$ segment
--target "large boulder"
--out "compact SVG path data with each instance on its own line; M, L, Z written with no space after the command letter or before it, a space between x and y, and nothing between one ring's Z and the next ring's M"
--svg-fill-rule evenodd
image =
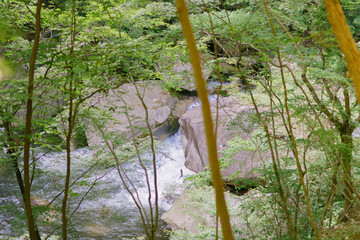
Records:
M94 223L90 223L83 227L83 231L88 234L95 237L96 236L104 236L112 230L102 224Z
M218 116L217 145L220 159L223 155L222 150L226 150L228 142L236 137L238 139L247 140L255 128L253 116L255 116L254 109L250 106L245 106L231 97L223 98L219 101ZM185 155L185 166L191 170L197 172L203 171L209 165L208 158L208 153L201 106L198 106L188 111L182 115L179 121L182 135L182 142ZM238 171L237 179L244 178L252 179L258 176L254 171L261 166L261 159L265 153L259 154L250 150L240 150L231 156L232 162L221 172L225 176L231 176ZM211 102L211 108L213 119L215 119L216 107L216 101Z
M169 210L164 213L160 218L167 223L173 231L180 230L185 230L195 234L203 227L211 227L215 228L216 224L215 194L213 188L209 186L205 186L200 188L193 187L182 194L174 203ZM225 192L226 201L233 224L235 224L239 227L244 227L240 224L237 224L238 220L235 215L235 211L241 203L241 197Z
M138 83L137 81L136 85L129 83L123 84L119 89L110 90L107 94L103 93L99 93L93 96L91 100L88 104L103 112L105 121L101 127L104 132L114 134L114 136L122 136L125 138L130 139L144 136L144 129L148 130L146 119L147 118L152 131L155 138L162 141L167 135L170 128L177 124L177 120L186 110L191 101L187 100L180 100L172 96L166 91L155 81ZM89 127L85 129L87 139L89 147L103 146L104 142L101 134L91 122L88 122ZM142 105L141 97L146 106L146 110ZM148 115L145 114L147 109Z
M207 202L213 200L213 192L209 191L202 191L194 189L190 189L179 197L167 212L166 212L160 217L164 221L169 225L172 230L177 230L181 229L189 231L195 234L198 230L198 226L215 226L215 209L207 209L211 205ZM198 192L201 192L202 196L199 196Z

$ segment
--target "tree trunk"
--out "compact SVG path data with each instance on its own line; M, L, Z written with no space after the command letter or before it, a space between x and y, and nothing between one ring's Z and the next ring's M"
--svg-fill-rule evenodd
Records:
M15 152L15 139L13 138L12 131L11 123L7 121L3 122L3 123L5 130L5 131L7 138L8 145L9 145L6 150L8 155L10 155L10 156L17 180L23 199L24 203L25 203L24 184L21 173L19 168L18 161L18 156L14 156Z
M341 130L340 135L343 146L341 149L340 156L342 164L344 177L345 197L344 212L342 213L346 214L352 206L354 198L353 193L352 185L351 172L351 163L352 157L353 143L352 134L353 130L349 127L348 127Z
M193 67L194 75L194 80L197 88L197 92L202 104L202 109L204 121L208 150L211 173L213 184L215 190L216 210L219 215L223 233L223 238L226 240L230 240L234 239L230 222L230 219L225 200L223 185L223 181L221 177L217 151L216 141L214 133L212 118L204 79L201 70L201 60L193 34L192 27L189 18L189 14L184 0L176 0L176 5L179 18L183 29L183 33L186 40L189 53L190 61Z
M344 53L347 64L348 70L357 94L358 102L360 102L360 54L357 46L355 42L348 26L341 6L338 0L325 0L326 9L328 16L328 20L331 26L333 32L338 42L340 49Z
M69 103L68 131L66 137L66 149L67 153L66 168L66 172L64 192L64 197L62 202L62 206L61 210L62 214L62 228L63 240L67 240L67 204L70 184L71 168L71 143L72 135L76 119L76 115L77 107L74 111L74 92L76 91L76 87L74 88L75 81L74 80L74 70L73 72L74 64L74 58L75 38L76 32L75 34L76 24L76 0L72 0L72 18L71 41L71 47L70 51L71 63L71 69L69 87L70 102Z
M41 26L41 15L42 0L38 0L36 12L36 25L34 41L31 59L30 64L28 84L28 97L27 101L26 122L25 130L24 153L24 190L25 208L28 224L29 235L31 240L41 240L40 235L35 224L31 204L31 199L30 168L30 150L31 138L32 116L33 111L32 106L32 101L34 89L34 81L35 65L39 46Z

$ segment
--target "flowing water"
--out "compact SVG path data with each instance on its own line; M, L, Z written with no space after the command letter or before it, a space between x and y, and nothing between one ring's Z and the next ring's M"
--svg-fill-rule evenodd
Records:
M70 239L121 239L132 238L144 235L144 231L139 213L131 197L123 186L115 168L107 168L95 166L71 187L70 207L69 214L78 206L84 194L88 193L69 223ZM32 188L33 201L37 212L42 211L37 220L46 222L39 230L44 233L48 233L60 226L60 212L62 195L51 204L49 209L45 207L63 188L64 182L66 153L49 153L44 156L39 156L37 163L38 168ZM156 155L157 161L160 216L171 206L173 196L179 194L179 187L183 181L185 176L193 173L184 167L184 157L181 140L181 135L179 131L175 135L168 137L158 149ZM13 173L10 169L0 168L0 239L6 239L11 236L18 236L26 231L24 218L22 214L23 206L17 183ZM148 208L148 192L144 174L137 161L123 165L138 190L139 196L145 208ZM91 151L87 148L72 151L72 182L88 170L93 157ZM154 174L150 161L144 161L149 170L150 180ZM167 239L167 234L159 230L159 239ZM143 154L143 159L151 159L151 154ZM160 221L160 228L165 228L165 223ZM60 235L60 229L53 234ZM152 192L152 202L155 194ZM93 188L88 191L95 181Z

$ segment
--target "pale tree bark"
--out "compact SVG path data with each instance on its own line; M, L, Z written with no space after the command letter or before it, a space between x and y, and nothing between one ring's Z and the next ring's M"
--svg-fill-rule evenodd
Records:
M194 72L194 77L198 95L202 103L202 109L206 134L209 160L214 189L215 189L217 214L219 213L221 225L222 227L224 240L229 240L234 239L231 226L224 195L223 182L221 177L219 164L218 160L216 140L214 133L211 113L204 79L202 75L201 66L201 60L200 55L197 49L191 25L188 14L188 11L184 0L176 0L176 5L178 13L179 19L181 23L189 52L190 61L193 66Z
M332 30L338 42L340 48L344 55L346 60L349 73L356 91L357 95L358 102L360 102L360 53L347 24L345 16L341 6L338 0L324 0L329 23L330 23Z
M352 80L357 96L358 101L360 104L360 53L348 26L346 20L345 16L340 3L338 0L324 0L329 23L336 38L338 42L339 46L345 57L347 63L348 71L349 75ZM341 133L341 138L342 142L348 146L348 153L343 153L342 159L342 164L344 169L345 197L344 214L351 208L353 200L353 193L354 189L351 187L353 186L351 178L351 163L352 139L351 132L346 129L340 129Z

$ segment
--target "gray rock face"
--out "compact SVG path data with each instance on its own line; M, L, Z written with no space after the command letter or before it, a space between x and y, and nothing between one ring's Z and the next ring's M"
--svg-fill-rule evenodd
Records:
M183 229L194 233L198 232L198 225L215 227L215 216L211 216L203 207L204 205L207 206L211 204L204 203L205 199L194 199L193 195L191 190L190 190L179 197L168 211L163 214L160 218L164 221L169 225L172 230L176 230ZM213 200L212 196L207 196L206 201L209 199Z
M177 118L186 111L186 106L191 103L188 101L181 101L174 97L160 87L155 80L148 83L136 83L136 85L129 83L123 85L118 89L114 90L110 90L108 94L96 94L91 100L89 105L97 108L101 111L105 112L104 118L108 119L101 128L107 133L112 133L118 136L123 136L132 140L132 131L135 138L145 135L143 129L147 130L146 117L148 117L148 121L151 128L156 139L164 139L167 135L168 130L171 125L173 120ZM89 122L90 127L84 130L90 147L100 146L104 145L101 135L97 129ZM146 112L140 99L139 96L140 95L147 108L148 116L146 116Z
M204 124L201 107L200 106L192 109L183 114L179 120L182 136L182 140L185 157L185 166L191 170L197 172L203 171L205 167L209 165L208 160L208 153L204 128ZM221 99L219 102L218 117L218 123L217 140L218 152L226 148L227 142L235 137L237 137L245 140L248 139L251 133L256 128L251 124L252 120L250 119L254 114L252 107L244 106L239 102L229 97ZM240 150L232 156L233 162L225 169L221 172L225 176L230 176L239 170L239 173L236 178L252 178L257 176L254 172L254 168L260 167L261 163L259 155L252 151L248 151ZM216 100L211 105L211 109L213 117L215 120L216 106ZM223 155L219 154L219 160Z
M155 66L156 69L162 73L167 81L177 81L177 87L185 90L192 91L196 91L196 87L194 83L193 76L193 70L192 66L190 62L185 63L178 58L173 61L169 60L168 64L166 64L159 66ZM207 62L205 55L202 55L202 71L204 79L207 80L212 73L212 69Z

